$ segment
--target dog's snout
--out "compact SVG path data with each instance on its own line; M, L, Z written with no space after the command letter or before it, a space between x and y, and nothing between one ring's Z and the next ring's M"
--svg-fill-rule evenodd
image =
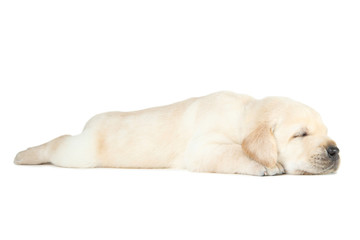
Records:
M330 158L330 159L334 160L338 160L339 158L339 148L335 146L329 146L327 149L328 155Z

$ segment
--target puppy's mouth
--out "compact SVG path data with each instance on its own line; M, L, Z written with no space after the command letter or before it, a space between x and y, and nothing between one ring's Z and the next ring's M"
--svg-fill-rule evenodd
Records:
M340 161L340 157L335 160L330 159L326 156L325 156L320 158L318 157L312 157L310 161L312 168L313 171L310 172L304 171L303 175L320 174L328 174L335 173L337 170L339 166Z
M319 174L326 174L335 173L337 170L339 165L339 161L338 160L333 162L328 166L329 167L323 168L321 169Z

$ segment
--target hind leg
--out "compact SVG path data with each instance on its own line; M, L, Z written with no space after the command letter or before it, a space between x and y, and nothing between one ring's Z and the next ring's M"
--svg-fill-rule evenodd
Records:
M76 136L71 136L67 135L59 137L49 142L42 145L30 148L17 154L13 163L23 165L34 165L46 163L51 163L57 166L66 167L84 168L89 167L96 167L95 139L91 133L85 131L81 134Z
M65 139L71 137L68 135L64 135L44 144L34 147L28 148L27 150L19 152L16 156L14 162L15 164L24 165L36 165L40 164L49 163L51 155L57 150L59 146Z

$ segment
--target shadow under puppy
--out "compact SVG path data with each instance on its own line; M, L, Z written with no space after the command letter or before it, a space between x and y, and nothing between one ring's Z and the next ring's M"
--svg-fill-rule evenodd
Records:
M39 146L18 153L15 159L15 164L36 164L51 163L57 166L80 168L103 167L130 168L166 168L187 169L191 171L257 175L296 174L322 174L333 173L338 169L340 158L336 143L327 136L327 130L318 113L306 105L281 97L270 97L258 100L248 96L227 92L219 92L207 96L190 99L169 105L132 112L112 112L99 114L89 120L81 134L74 136L65 135Z

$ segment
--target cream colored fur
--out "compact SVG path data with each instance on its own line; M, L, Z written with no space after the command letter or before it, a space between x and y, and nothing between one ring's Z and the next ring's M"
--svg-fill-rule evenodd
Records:
M89 120L81 134L76 136L63 136L40 146L29 149L18 154L15 159L15 164L32 164L51 163L58 166L83 168L92 167L145 168L172 168L203 172L234 173L257 175L272 175L285 173L298 174L320 174L336 171L337 166L325 171L324 167L314 166L311 161L314 154L321 155L326 161L326 145L335 143L327 137L327 131L318 114L309 107L286 98L273 97L257 100L251 97L228 92L219 92L204 97L194 98L170 105L133 112L110 112L97 115ZM298 132L305 130L309 132L309 136L300 139L292 137Z

